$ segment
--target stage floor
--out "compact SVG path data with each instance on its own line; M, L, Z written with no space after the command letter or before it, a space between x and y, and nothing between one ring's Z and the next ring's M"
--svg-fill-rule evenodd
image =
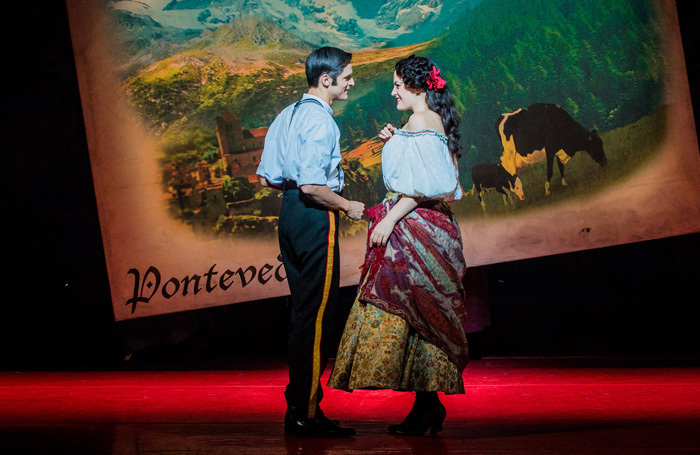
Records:
M411 407L413 395L387 391L358 391L350 393L324 388L323 408L327 415L357 429L357 437L333 440L284 437L282 425L287 368L283 360L261 360L238 363L230 370L200 371L19 372L0 372L0 453L131 454L423 454L440 453L463 454L679 454L700 453L700 368L688 363L602 358L487 358L471 362L464 373L466 395L440 396L447 410L447 420L439 437L401 437L385 434L387 424L400 422Z

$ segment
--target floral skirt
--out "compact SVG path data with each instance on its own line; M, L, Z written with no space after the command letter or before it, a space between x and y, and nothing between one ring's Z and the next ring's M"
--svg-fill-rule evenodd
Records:
M349 391L356 389L392 389L398 391L439 391L449 394L464 394L464 385L462 375L455 364L450 361L444 352L422 338L401 318L357 299L352 308L342 336L332 373L327 386L334 388Z

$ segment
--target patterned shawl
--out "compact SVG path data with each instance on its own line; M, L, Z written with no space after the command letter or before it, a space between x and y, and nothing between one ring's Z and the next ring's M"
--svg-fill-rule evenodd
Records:
M440 200L425 201L397 223L386 247L382 248L369 247L369 239L374 227L387 213L398 200L399 194L389 193L384 201L368 210L370 221L367 250L361 278L360 299L407 321L424 339L440 348L461 371L468 363L467 341L465 336L467 316L464 304L466 296L462 283L466 270L460 231L452 211L446 203Z

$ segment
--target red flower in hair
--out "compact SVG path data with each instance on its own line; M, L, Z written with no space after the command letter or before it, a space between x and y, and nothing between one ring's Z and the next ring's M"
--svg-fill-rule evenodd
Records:
M440 75L440 70L433 66L428 78L427 81L428 88L433 90L438 91L442 89L446 86L446 82Z

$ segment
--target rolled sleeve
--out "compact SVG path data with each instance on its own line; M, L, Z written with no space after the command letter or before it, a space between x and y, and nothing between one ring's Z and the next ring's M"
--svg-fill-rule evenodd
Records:
M285 156L284 151L286 147L282 129L283 123L283 116L278 116L273 122L269 129L265 139L263 152L261 158L256 174L266 178L269 182L277 185L282 183L283 179L282 174L282 167Z
M332 161L332 153L337 143L335 135L332 127L329 123L334 121L329 117L326 118L314 116L308 116L313 118L308 118L303 123L303 128L300 129L299 136L302 142L302 146L300 152L297 185L327 185Z

